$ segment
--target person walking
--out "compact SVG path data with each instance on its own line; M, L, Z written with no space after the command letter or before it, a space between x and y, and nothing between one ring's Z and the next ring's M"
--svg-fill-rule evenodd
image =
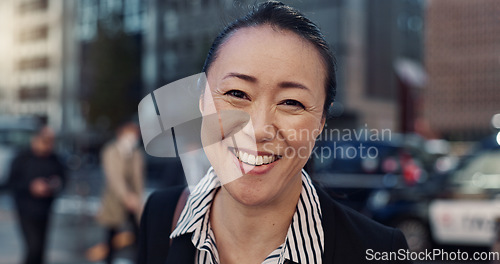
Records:
M142 202L144 167L143 154L137 147L139 136L139 127L134 123L124 123L117 131L116 139L106 145L103 150L101 155L101 159L105 177L106 185L103 193L100 210L97 216L98 222L107 229L107 243L108 253L106 259L106 263L112 263L115 254L113 239L121 228L128 222L131 223L136 239L138 236L138 222L141 214Z
M47 231L49 224L51 208L54 200L63 188L66 178L65 169L63 165L59 160L54 152L55 132L47 126L43 126L33 137L29 149L21 152L14 159L12 163L8 181L7 188L11 190L14 198L14 203L26 249L24 264L39 264L44 263L46 244Z

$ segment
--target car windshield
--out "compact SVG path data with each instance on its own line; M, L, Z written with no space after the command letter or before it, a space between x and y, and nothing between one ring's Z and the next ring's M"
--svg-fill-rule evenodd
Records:
M494 152L487 152L479 155L469 161L468 163L455 173L451 179L451 185L458 186L468 189L500 189L500 154L499 150Z

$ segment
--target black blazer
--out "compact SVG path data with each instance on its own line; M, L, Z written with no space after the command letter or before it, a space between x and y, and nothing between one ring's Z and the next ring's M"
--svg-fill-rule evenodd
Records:
M319 187L315 185L320 201L323 219L322 224L324 230L325 240L323 263L327 264L332 263L338 264L371 263L378 262L366 260L374 254L367 255L367 250L371 249L375 252L396 252L400 249L407 249L407 244L404 235L399 230L384 226L335 201ZM195 248L191 241L191 234L187 234L174 239L170 245L169 235L171 231L172 220L178 198L184 187L179 187L152 194L147 203L142 217L139 241L138 264L194 264ZM411 263L411 261L392 261L388 263Z

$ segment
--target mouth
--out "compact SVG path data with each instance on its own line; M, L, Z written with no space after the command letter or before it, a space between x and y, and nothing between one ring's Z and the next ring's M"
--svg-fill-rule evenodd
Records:
M245 164L253 166L260 166L267 165L273 163L282 158L282 156L269 153L261 152L247 151L240 149L233 148L229 148L229 149L236 157L239 161Z

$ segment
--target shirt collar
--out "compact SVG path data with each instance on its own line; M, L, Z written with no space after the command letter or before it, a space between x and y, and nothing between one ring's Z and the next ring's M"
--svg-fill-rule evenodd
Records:
M302 169L302 191L294 214L286 236L285 243L270 255L279 255L277 263L283 263L284 259L287 259L297 263L322 263L322 259L324 248L324 235L322 225L322 214L319 199L315 188L312 183L309 175ZM182 212L176 227L170 236L171 239L188 233L192 233L191 239L194 246L199 250L206 250L211 251L216 260L218 257L217 250L214 238L209 222L209 217L211 204L217 190L222 185L211 167L207 173L196 186L190 195Z

